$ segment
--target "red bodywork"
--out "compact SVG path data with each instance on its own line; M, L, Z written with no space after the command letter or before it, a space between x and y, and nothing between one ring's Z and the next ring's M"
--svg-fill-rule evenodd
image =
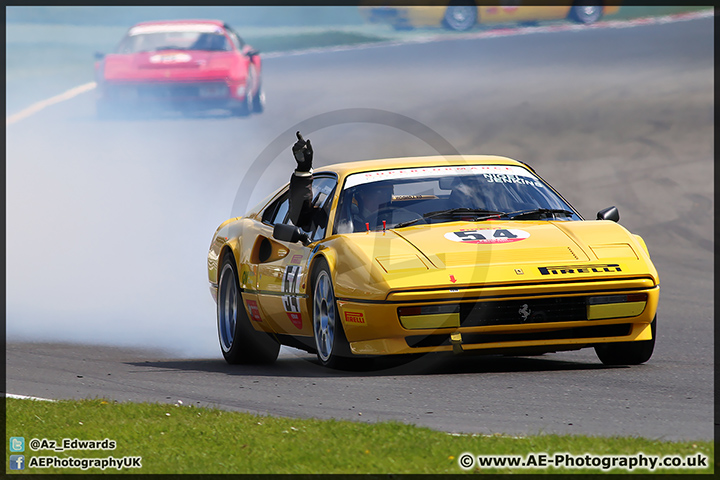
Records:
M144 107L156 105L178 108L227 108L241 112L260 111L262 106L261 57L251 46L246 44L228 25L216 20L176 20L172 21L143 22L132 27L120 43L116 52L105 56L95 64L98 98L98 114L102 109L121 107ZM201 36L220 42L221 48L204 49L197 46ZM154 41L168 44L156 45L142 51L138 47L144 40L146 45L153 34ZM178 46L188 39L195 40L195 45Z

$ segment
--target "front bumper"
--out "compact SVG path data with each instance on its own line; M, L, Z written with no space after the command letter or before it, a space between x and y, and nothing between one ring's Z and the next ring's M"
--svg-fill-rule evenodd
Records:
M383 355L453 351L475 351L485 353L531 349L546 351L572 350L603 343L651 340L650 324L656 314L660 289L647 278L630 282L598 282L571 284L551 287L546 285L532 293L526 289L504 287L469 289L462 295L427 291L405 292L401 295L390 294L385 302L374 302L352 299L337 299L340 317L353 354ZM615 298L624 295L629 299L626 303L596 305L595 298ZM428 315L421 315L417 310L427 307ZM641 302L633 301L639 296L647 299Z

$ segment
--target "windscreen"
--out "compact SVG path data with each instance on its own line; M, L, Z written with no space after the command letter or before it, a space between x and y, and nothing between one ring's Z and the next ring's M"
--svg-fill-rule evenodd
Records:
M495 165L478 165L474 166L445 166L365 172L349 175L346 179L339 201L334 233L347 233L386 228L400 228L411 225L465 220L476 221L498 218L521 220L581 220L578 214L544 182L527 169L517 166Z
M224 34L222 29L216 25L196 24L169 24L167 25L157 25L139 26L132 28L118 46L117 53L122 54L129 54L143 52L169 50L192 50L215 51L226 51L231 50L231 45Z

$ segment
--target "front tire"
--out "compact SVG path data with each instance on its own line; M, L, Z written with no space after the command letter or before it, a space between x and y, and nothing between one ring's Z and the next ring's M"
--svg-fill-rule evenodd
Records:
M273 363L278 357L280 346L269 334L255 330L251 324L244 305L238 280L237 269L233 255L228 253L223 260L220 271L217 299L217 319L219 339L222 353L227 363L232 364Z
M448 29L456 31L466 31L472 28L477 23L478 17L478 11L477 7L473 1L456 0L451 2L448 6L445 12L442 23Z
M657 315L651 323L651 327L652 339L643 341L612 343L597 345L595 347L596 354L603 364L608 365L638 365L646 362L652 357L656 339L656 333Z
M593 5L592 2L584 1L580 1L572 6L568 16L569 19L577 23L588 25L597 22L602 17L603 11L603 7L597 4ZM585 5L589 3L591 5Z
M314 337L318 359L321 365L333 368L346 368L350 361L351 352L342 325L337 307L329 268L325 260L321 259L312 274L312 317Z

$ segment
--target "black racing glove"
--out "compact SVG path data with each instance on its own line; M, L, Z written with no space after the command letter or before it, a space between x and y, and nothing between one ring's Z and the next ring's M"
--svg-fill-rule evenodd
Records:
M299 172L309 172L312 168L313 150L309 139L305 141L299 131L296 132L298 140L293 146L292 149L295 159L298 165L296 170Z

